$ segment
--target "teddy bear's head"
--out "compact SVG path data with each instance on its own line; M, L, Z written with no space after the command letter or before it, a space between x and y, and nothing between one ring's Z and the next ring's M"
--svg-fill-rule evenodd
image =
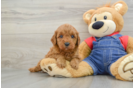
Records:
M84 21L88 24L88 28L89 32L92 36L98 37L102 37L113 33L116 32L120 32L122 30L124 23L123 17L122 16L127 12L128 8L127 4L126 3L122 1L119 1L115 3L111 6L108 4L102 7L95 9L97 10L93 9L92 9L84 13L83 17Z

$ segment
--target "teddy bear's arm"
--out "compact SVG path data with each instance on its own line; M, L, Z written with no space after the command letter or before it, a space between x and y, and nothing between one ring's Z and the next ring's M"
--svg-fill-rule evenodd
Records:
M91 52L91 49L90 48L84 40L79 46L79 54L81 58L81 60L86 59L84 58L88 57Z
M133 38L129 36L128 41L128 42L127 46L126 51L128 54L133 52Z

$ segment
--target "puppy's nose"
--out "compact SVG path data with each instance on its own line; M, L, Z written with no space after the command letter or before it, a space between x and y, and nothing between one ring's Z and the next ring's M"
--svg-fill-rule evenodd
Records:
M64 46L69 46L70 43L68 42L63 43L66 45Z
M101 28L104 24L104 22L100 21L96 21L98 22L95 22L92 26L93 29L97 30Z

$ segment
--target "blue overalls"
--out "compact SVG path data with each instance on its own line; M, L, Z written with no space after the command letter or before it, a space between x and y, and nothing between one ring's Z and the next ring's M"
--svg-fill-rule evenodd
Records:
M121 57L127 54L125 51L125 50L122 45L119 38L119 37L123 36L121 34L117 34L112 36L107 36L99 38L95 37L96 41L93 41L93 48L90 55L86 58L83 61L87 62L92 68L94 72L94 75L101 74L101 75L105 74L109 74L112 75L110 71L110 67L112 63L113 63Z

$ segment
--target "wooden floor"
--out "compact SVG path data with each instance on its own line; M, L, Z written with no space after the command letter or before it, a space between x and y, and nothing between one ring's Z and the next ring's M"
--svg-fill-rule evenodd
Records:
M91 86L95 88L96 87L100 85L104 88L121 88L119 87L126 88L130 88L132 87L132 83L127 82L117 81L108 76L98 76L92 77L94 76L80 78L76 79L68 79L70 78L62 79L54 78L46 76L46 74L40 73L30 73L26 70L29 68L35 66L40 59L44 58L45 55L49 50L52 45L51 41L50 40L54 32L60 24L68 23L72 25L77 29L80 34L81 42L90 36L87 29L87 24L85 24L82 18L83 13L90 9L93 9L100 6L110 2L111 1L111 5L112 4L119 0L116 0L1 0L1 55L1 66L3 70L2 71L2 88L38 88L38 86L40 86L39 88L47 88L44 86L51 87L72 87L77 86L78 88L82 87L82 88ZM122 31L121 34L126 35L133 36L133 0L122 0L125 1L128 5L128 11L124 16L125 23ZM6 70L3 68L9 68L8 70L6 69ZM105 85L109 86L110 87L106 87ZM12 70L12 69L16 69L17 70ZM26 69L24 70L21 69ZM85 84L83 85L80 84Z
M1 88L133 88L133 84L132 82L128 82L117 80L114 78L110 76L104 76L100 75L94 76L90 76L78 78L57 78L48 76L48 74L40 72L36 73L31 73L26 70L18 69L20 70L16 69L2 69L2 77L1 75L2 80L1 82L2 84Z
M16 68L21 68L25 69L34 66L41 59L42 59L49 50L52 45L51 41L50 40L54 32L60 24L68 23L72 25L77 29L80 34L81 41L82 41L87 38L91 36L90 35L87 29L87 23L86 25L82 18L83 13L90 9L93 9L97 7L107 3L111 1L109 0L2 0L1 13L2 25L1 23L2 28L1 33L2 31L1 38L1 45L2 69L3 67ZM133 36L133 0L124 0L128 5L128 11L124 16L125 23L122 31L121 34L126 35ZM112 4L119 0L111 0Z

